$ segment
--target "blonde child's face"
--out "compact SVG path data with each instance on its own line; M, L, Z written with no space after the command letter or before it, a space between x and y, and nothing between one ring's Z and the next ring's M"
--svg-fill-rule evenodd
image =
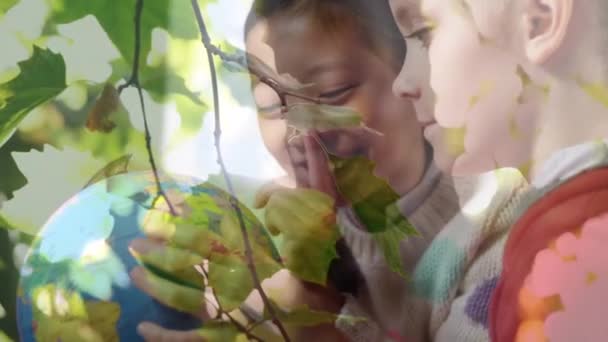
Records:
M491 10L493 6L478 0L390 0L397 21L404 27L403 15L399 16L399 11L415 2L419 3L425 20L422 26L428 28L428 34L421 39L427 45L430 70L428 81L435 97L434 116L436 124L425 127L425 137L433 144L439 167L455 174L471 174L493 169L498 165L521 166L525 161L526 144L532 125L526 122L527 118L517 111L518 100L522 90L522 77L518 74L519 58L512 50L496 42L503 38L496 28L503 24L501 16Z
M303 84L315 84L308 90L310 96L319 97L326 103L339 106L347 106L362 114L365 124L382 135L377 135L361 130L358 135L366 144L366 154L376 164L375 175L387 180L398 193L404 194L417 184L424 172L425 160L424 140L411 101L394 96L392 92L392 85L397 73L391 61L392 55L388 49L384 55L374 53L354 30L339 28L331 34L322 29L311 17L304 15L297 18L273 18L272 23L273 30L269 31L268 42L273 48L278 72L289 74Z

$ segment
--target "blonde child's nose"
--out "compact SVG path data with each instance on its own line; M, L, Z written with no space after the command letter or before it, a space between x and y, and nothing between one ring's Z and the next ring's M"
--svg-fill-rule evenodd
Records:
M421 96L421 91L419 87L410 79L406 76L402 70L398 75L394 81L392 87L393 94L398 97L403 98L407 98L413 100L418 100Z

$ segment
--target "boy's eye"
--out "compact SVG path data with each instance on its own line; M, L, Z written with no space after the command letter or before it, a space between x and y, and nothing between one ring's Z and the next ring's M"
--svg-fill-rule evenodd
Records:
M323 92L319 94L319 99L327 101L336 102L340 100L342 96L344 96L354 89L359 85L357 84L353 84L345 86L325 92Z
M427 47L428 47L430 43L432 36L433 26L429 25L428 25L418 30L417 30L409 35L405 36L406 39L410 39L414 38L420 40L426 48Z

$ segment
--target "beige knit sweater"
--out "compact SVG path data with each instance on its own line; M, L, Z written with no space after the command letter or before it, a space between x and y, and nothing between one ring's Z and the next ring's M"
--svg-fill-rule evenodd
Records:
M525 186L525 180L517 170L507 169L491 172L475 178L453 178L441 175L435 168L431 166L419 185L399 201L398 206L402 212L420 233L419 237L408 238L401 243L401 255L405 270L412 278L408 281L390 271L383 258L382 254L371 235L358 226L347 209L340 210L339 215L340 228L360 267L365 280L362 290L358 296L349 298L343 308L342 313L372 318L354 326L338 321L336 325L354 341L384 341L390 334L400 336L403 341L431 341L462 342L488 341L486 318L487 312L487 302L500 270L500 261L507 231L515 217L513 208Z

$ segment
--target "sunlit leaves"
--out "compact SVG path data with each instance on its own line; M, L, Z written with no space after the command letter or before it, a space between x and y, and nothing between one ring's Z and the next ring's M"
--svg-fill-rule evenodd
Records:
M199 97L186 87L184 78L174 73L176 72L164 64L159 65L161 66L151 67L146 67L141 70L141 77L140 85L150 93L153 99L159 102L165 102L169 94L173 93L183 95L189 98L193 102L201 106L204 104ZM200 109L202 114L203 109Z
M78 294L53 285L44 285L35 289L33 295L33 305L34 317L37 323L36 336L39 341L75 340L82 341L118 341L116 326L120 313L120 308L117 303L105 302L87 302Z
M247 297L254 288L254 284L245 249L243 236L237 219L233 213L229 212L223 216L220 228L224 243L222 248L215 248L209 256L209 284L214 290L223 308L229 311L238 307ZM249 241L251 246L253 266L260 281L270 277L280 269L280 264L274 257L274 246L268 245L269 241L261 226L255 226L245 220L248 231ZM246 213L247 217L252 213Z
M248 296L254 288L251 272L247 265L247 261L242 253L233 253L224 255L219 253L212 253L209 265L209 284L214 290L223 309L229 311L237 308ZM271 261L265 258L262 261L255 257L254 263L258 277L261 281L271 276L280 269L279 264Z
M32 56L28 60L20 62L19 65L21 72L17 77L4 84L0 85L0 146L5 143L21 121L25 118L30 111L45 102L53 98L63 91L66 87L65 80L65 64L62 56L54 53L49 50L44 50L38 47L34 46L34 51Z
M135 0L114 1L100 0L83 1L79 0L52 0L53 15L51 19L58 23L68 23L79 19L87 15L93 15L99 23L120 52L124 59L131 62L135 54L134 45L134 28ZM145 2L142 14L141 27L141 65L145 65L145 60L151 48L151 34L153 29L157 27L163 28L176 37L188 39L193 39L197 37L198 32L192 16L189 2L180 0L156 0Z
M2 0L0 3L0 18L11 8L19 1L17 0Z
M155 267L152 271L162 270L163 275L171 274L168 278L178 282L192 284L192 279L185 278L183 268L192 267L192 258L186 256L194 254L209 261L208 280L224 310L229 311L236 308L244 301L254 288L251 271L239 222L233 208L230 204L228 194L208 183L192 188L192 194L184 194L179 206L185 206L185 213L180 217L173 217L166 212L154 211L150 212L144 225L146 234L168 241L172 247L164 251L186 257L174 258L177 264L170 265L166 262L152 261ZM240 204L252 251L253 265L260 280L270 277L280 269L278 254L268 234L254 215L244 206Z
M285 267L302 280L325 285L330 262L337 257L335 245L340 236L337 228L334 204L334 199L322 192L311 189L288 189L271 185L260 190L256 198L255 206L259 208L265 208L265 222L269 231L275 235L280 234L283 238L279 248Z

